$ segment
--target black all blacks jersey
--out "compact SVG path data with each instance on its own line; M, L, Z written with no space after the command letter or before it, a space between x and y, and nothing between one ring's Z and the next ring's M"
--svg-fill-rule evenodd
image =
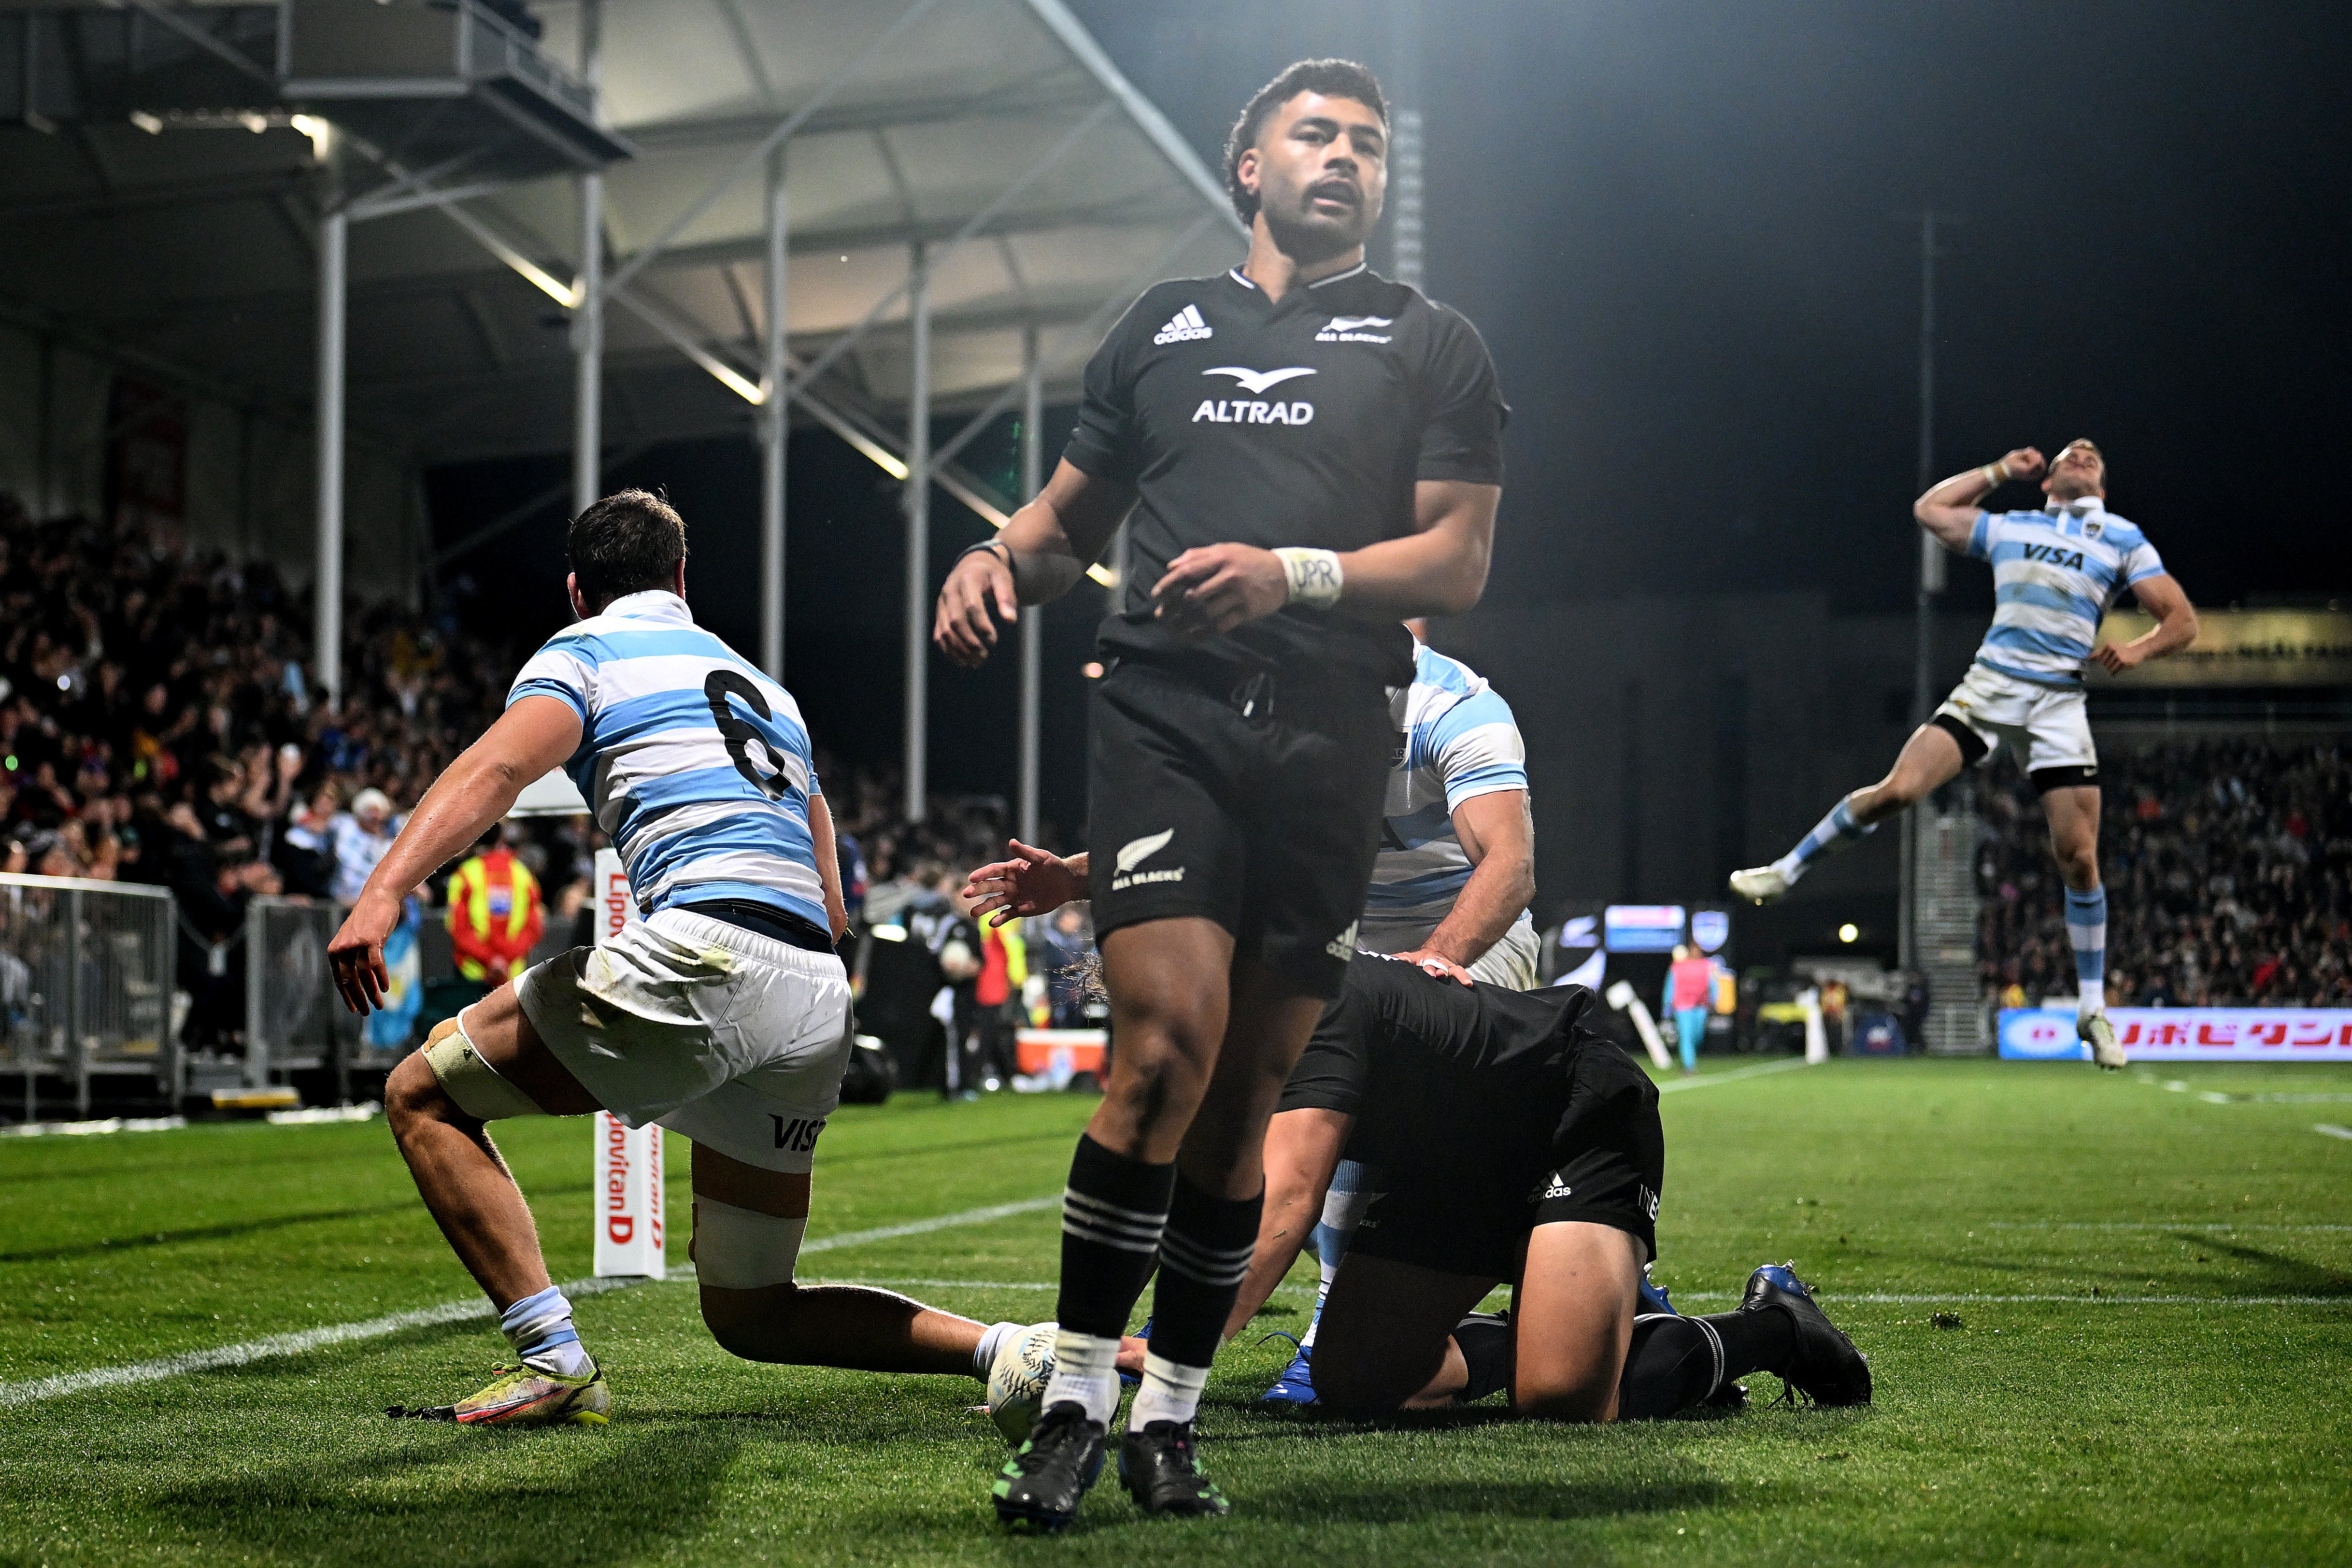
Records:
M1108 656L1205 655L1239 665L1302 666L1408 685L1413 674L1411 639L1400 624L1293 605L1218 637L1181 637L1153 618L1150 593L1170 562L1187 549L1223 542L1351 551L1412 531L1417 479L1502 483L1501 431L1507 415L1486 345L1461 314L1361 268L1290 290L1276 303L1238 271L1155 285L1127 312L1087 364L1079 421L1065 458L1089 476L1135 486L1139 500L1129 521L1129 574L1099 637Z

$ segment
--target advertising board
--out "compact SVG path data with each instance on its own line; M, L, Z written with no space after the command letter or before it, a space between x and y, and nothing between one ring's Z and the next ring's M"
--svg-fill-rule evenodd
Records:
M2135 1061L2352 1061L2352 1009L2291 1009L2124 1008L2108 1011L2121 1046ZM1999 1056L2006 1059L2034 1060L2088 1059L2088 1048L2075 1036L2075 1015L2072 1009L2003 1009L1998 1020Z

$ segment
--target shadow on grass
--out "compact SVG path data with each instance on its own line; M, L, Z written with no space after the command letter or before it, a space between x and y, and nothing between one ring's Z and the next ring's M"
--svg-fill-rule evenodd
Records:
M586 1542L599 1560L625 1562L693 1537L719 1522L711 1502L741 1446L738 1435L718 1428L659 1428L631 1433L617 1425L603 1431L482 1433L449 1428L426 1438L412 1438L373 1457L321 1456L163 1491L146 1504L161 1527L246 1555L323 1563L515 1563L579 1560Z
M2352 1296L2352 1279L2338 1270L2273 1251L2226 1240L2210 1232L2182 1230L2167 1233L2193 1250L2226 1255L2263 1270L2263 1285L2274 1293L2321 1296Z
M184 1243L229 1239L310 1224L414 1212L419 1205L412 1196L399 1202L263 1217L239 1222L110 1238L69 1246L0 1253L0 1264L60 1261L74 1258L118 1255L138 1249Z

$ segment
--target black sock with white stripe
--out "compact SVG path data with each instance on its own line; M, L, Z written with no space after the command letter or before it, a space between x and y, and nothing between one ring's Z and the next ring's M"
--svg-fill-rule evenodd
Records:
M1179 1173L1160 1251L1160 1266L1155 1287L1150 1355L1176 1368L1202 1372L1202 1379L1171 1380L1170 1388L1157 1391L1147 1418L1145 1399L1139 1394L1130 1426L1140 1426L1144 1419L1190 1420L1197 1405L1200 1389L1250 1263L1262 1212L1263 1193L1240 1201L1214 1197ZM1147 1376L1146 1390L1153 1393L1152 1381Z
M1127 1158L1082 1135L1074 1156L1064 1202L1055 1370L1043 1398L1045 1408L1068 1398L1087 1406L1090 1418L1107 1424L1118 1403L1119 1386L1112 1363L1133 1308L1152 1271L1168 1218L1175 1171L1172 1163L1152 1164Z
M1663 1314L1638 1316L1620 1385L1619 1419L1664 1419L1697 1405L1736 1380L1759 1371L1778 1373L1793 1360L1796 1347L1794 1325L1785 1311L1776 1310L1723 1312L1700 1319Z

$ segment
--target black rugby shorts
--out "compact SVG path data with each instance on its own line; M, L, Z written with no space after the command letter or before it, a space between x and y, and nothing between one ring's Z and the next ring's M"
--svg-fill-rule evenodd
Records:
M1095 687L1090 757L1089 893L1097 934L1151 920L1197 916L1213 921L1234 936L1237 956L1255 960L1296 982L1307 995L1333 997L1342 986L1374 859L1395 734L1383 689L1367 680L1318 681L1286 675L1243 689L1227 678L1121 658Z
M1381 1162L1389 1191L1367 1207L1349 1250L1447 1273L1507 1279L1517 1277L1524 1240L1538 1226L1566 1222L1599 1223L1624 1231L1643 1243L1645 1261L1656 1258L1655 1222L1663 1184L1664 1145L1655 1084L1613 1044L1597 1043L1572 1058L1568 1104L1548 1136L1535 1129L1513 1133L1506 1107L1474 1121L1458 1107L1426 1106L1420 1159Z

